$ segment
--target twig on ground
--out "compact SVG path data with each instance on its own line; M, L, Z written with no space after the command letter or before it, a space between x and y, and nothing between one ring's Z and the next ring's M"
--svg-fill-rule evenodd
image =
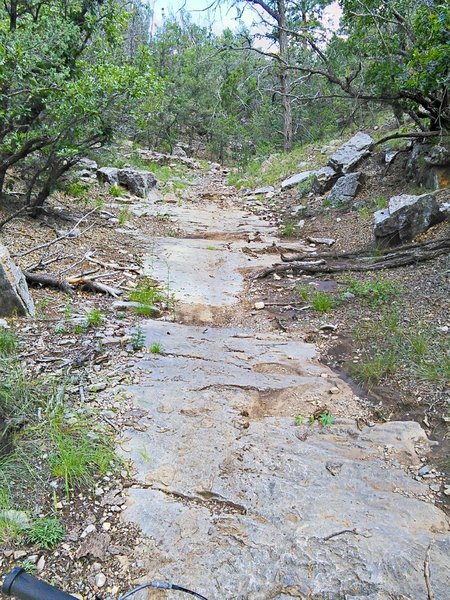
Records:
M360 535L356 528L352 529L346 529L336 532L324 537L323 540L324 542L329 540L333 538L344 534L349 533L356 535Z
M434 600L434 596L431 585L431 577L429 560L430 558L430 553L432 545L431 541L426 552L424 563L424 574L425 582L427 590L427 596L428 600Z

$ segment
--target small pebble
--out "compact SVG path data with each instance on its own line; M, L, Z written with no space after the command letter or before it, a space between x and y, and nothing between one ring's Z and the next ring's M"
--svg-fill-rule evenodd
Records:
M105 584L106 582L106 578L105 574L101 573L98 573L95 578L95 584L98 588L102 588Z

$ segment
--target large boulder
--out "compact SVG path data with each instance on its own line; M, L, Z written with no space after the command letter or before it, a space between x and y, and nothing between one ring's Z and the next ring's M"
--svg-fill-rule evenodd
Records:
M355 197L358 191L361 180L361 175L360 171L355 173L351 173L340 177L333 187L328 196L328 201L332 206L336 207L350 203Z
M333 168L329 166L325 166L315 172L315 179L313 185L312 191L316 193L323 194L331 189L337 180L339 176Z
M35 315L35 307L24 276L21 270L13 262L7 249L4 245L0 244L0 316L4 317L16 315L20 316L31 315Z
M358 132L347 142L332 154L329 160L329 165L339 173L346 173L350 171L364 158L370 154L370 151L374 141L372 137L362 132Z
M295 174L281 182L281 186L282 190L286 190L292 188L305 181L309 179L311 176L315 175L315 171L306 171Z
M146 198L151 190L156 187L157 181L153 173L146 171L142 171L131 168L126 168L118 170L118 180L119 184L126 188L133 194L142 198Z
M432 225L442 220L444 216L440 210L440 206L434 194L424 194L419 196L409 195L405 195L393 196L389 202L388 208L378 211L374 215L374 234L378 241L388 243L410 240L420 233L426 230Z
M415 144L413 148L407 164L407 169L417 184L425 186L427 188L436 190L446 188L450 186L450 146L443 143L434 145L430 143L426 144Z

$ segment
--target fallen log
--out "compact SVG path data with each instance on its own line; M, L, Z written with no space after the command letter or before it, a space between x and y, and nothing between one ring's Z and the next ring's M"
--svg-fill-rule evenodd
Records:
M44 287L51 287L62 291L72 297L74 296L74 286L95 292L109 295L117 299L122 294L122 290L107 285L93 280L86 277L75 277L64 279L60 277L56 277L47 273L36 273L28 271L23 271L24 275L28 283L34 285L40 285Z
M296 273L322 273L327 274L347 272L361 272L374 271L401 267L428 261L448 253L450 249L450 239L443 239L423 244L414 245L409 249L402 249L397 252L392 252L379 256L372 256L362 255L342 262L342 256L336 255L325 260L323 256L330 253L317 254L314 258L319 259L314 261L294 261L277 264L258 272L250 278L255 279L260 279L274 273L289 271Z
M58 289L62 291L72 297L75 295L72 286L64 279L55 277L47 273L36 273L28 271L23 271L24 275L26 279L27 283L34 285L40 285L44 287L50 287Z

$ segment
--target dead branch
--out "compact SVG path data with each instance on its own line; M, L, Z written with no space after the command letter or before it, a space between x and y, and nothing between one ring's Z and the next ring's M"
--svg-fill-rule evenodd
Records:
M89 262L96 264L105 268L121 271L127 271L134 272L139 275L141 274L141 270L137 267L133 266L121 266L114 263L106 263L99 260L93 257L91 253L85 253L85 259Z
M26 279L29 284L40 285L44 287L50 287L58 289L64 292L71 297L75 296L74 295L74 291L70 284L64 279L55 277L47 273L33 273L29 271L23 271L24 275Z
M443 137L449 137L450 134L443 132L445 131L439 130L441 131L427 131L419 132L399 133L388 135L374 143L374 147L392 139L413 138L418 138Z
M96 292L103 293L111 296L115 298L119 298L122 293L122 291L116 288L98 282L86 277L82 277L76 278L72 277L67 279L67 282L71 284L71 285L80 286L84 289L90 290Z
M449 252L450 248L450 240L442 239L435 242L418 245L409 250L401 250L397 252L392 252L379 256L371 256L362 255L343 261L339 255L331 256L326 260L320 257L330 253L315 255L316 261L296 261L278 264L253 274L252 279L261 279L273 273L278 273L291 270L295 273L328 273L357 272L374 271L392 268L396 268L432 260Z
M27 250L23 252L14 254L13 257L15 258L22 257L41 249L46 249L52 245L62 240L69 239L76 239L78 238L92 228L92 226L88 227L75 238L71 235L76 229L80 223L86 219L89 215L98 210L96 206L95 208L91 210L80 218L75 224L72 229L65 234L54 239L49 242L44 243Z

